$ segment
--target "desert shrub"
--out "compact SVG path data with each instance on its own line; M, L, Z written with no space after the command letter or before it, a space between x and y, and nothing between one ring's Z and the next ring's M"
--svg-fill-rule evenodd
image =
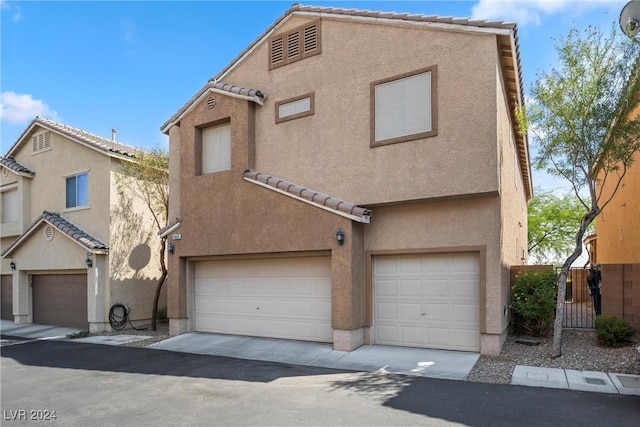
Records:
M633 342L636 332L632 326L627 320L613 316L607 315L601 315L596 317L595 321L596 337L599 345L607 347L621 347Z
M535 272L526 272L518 275L516 284L511 287L511 307L513 311L513 330L517 333L535 336L542 336L548 333L553 322L556 305L557 285L557 274L553 269Z

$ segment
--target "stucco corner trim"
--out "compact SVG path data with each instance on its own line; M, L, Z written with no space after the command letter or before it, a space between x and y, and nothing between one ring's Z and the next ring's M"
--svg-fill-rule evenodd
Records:
M316 191L298 186L270 175L250 170L244 172L244 180L311 205L327 211L350 219L357 222L364 223L370 223L372 215L372 211Z

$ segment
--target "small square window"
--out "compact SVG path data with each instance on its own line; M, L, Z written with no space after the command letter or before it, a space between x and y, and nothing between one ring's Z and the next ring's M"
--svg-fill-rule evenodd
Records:
M436 86L436 66L371 83L372 111L372 132L371 145L375 146L407 141L437 135Z
M66 178L66 208L73 208L77 207L88 206L88 173L84 173Z
M202 166L201 173L205 174L227 170L231 169L231 127L230 122L222 125L206 128L201 130L202 142Z
M276 102L275 106L276 110L276 123L278 123L303 117L315 114L314 113L314 93L312 93L282 101Z

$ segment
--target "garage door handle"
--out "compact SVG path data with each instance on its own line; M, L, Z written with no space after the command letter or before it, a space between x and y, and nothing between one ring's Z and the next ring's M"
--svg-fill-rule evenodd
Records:
M256 310L259 310L260 308L261 307L256 307Z
M421 313L422 316L425 316L427 314L425 313Z

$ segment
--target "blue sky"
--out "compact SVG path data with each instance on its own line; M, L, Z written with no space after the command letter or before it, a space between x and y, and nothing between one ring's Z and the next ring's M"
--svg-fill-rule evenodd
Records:
M1 152L3 156L34 117L40 115L109 138L112 128L117 128L118 141L138 147L167 146L167 139L158 128L212 77L220 71L292 5L293 1L226 2L204 1L179 2L167 1L117 1L105 2L83 1L1 1L1 56L0 97ZM628 0L508 0L392 2L388 1L315 1L300 1L312 5L515 21L518 25L525 89L527 93L540 70L551 68L555 59L554 40L564 36L572 26L598 25L606 29L617 22L620 11ZM568 189L565 183L534 171L534 185L549 189Z

